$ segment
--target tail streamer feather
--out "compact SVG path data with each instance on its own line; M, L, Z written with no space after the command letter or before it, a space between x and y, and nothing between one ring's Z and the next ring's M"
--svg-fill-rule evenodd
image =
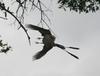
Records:
M63 47L65 46L58 44L56 44L54 45L60 48L72 56L77 59L78 59L80 58L75 55L67 51L66 48L69 48L79 50L79 48L75 47Z
M66 47L72 49L79 50L81 48L73 47Z
M66 52L72 56L77 59L78 59L80 58L75 55L67 51Z

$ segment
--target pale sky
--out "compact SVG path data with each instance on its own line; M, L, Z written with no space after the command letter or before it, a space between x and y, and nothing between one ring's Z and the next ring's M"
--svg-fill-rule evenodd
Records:
M7 55L3 54L0 54L0 76L100 76L100 59L99 61L100 55L100 31L100 11L99 11L95 13L83 14L79 14L74 12L70 12L67 10L66 12L57 8L57 6L53 6L54 8L52 9L53 11L51 15L50 16L52 20L52 25L50 25L57 38L56 42L60 43L66 46L75 46L80 48L80 50L78 51L68 49L68 51L70 51L76 55L81 59L79 60L78 60L67 54L67 53L60 49L55 47L47 53L44 57L39 60L35 61L32 61L32 57L34 54L42 49L42 45L38 45L34 42L39 40L35 39L39 36L40 36L39 32L38 32L31 30L28 31L31 37L32 45L31 43L31 47L29 44L26 36L22 29L18 30L17 31L17 26L11 25L10 20L6 21L0 19L0 25L1 23L0 30L0 35L2 35L2 39L10 45L12 46L13 50L14 51L9 51ZM34 18L27 17L26 22L27 23L33 23L37 21L37 18L34 19Z

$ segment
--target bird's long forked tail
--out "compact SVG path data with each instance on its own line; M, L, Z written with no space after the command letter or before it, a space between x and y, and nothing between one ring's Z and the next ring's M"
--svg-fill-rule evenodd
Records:
M77 59L79 59L79 57L73 54L66 50L66 48L75 49L75 50L79 50L79 48L75 47L63 47L65 46L58 44L56 44L54 45L60 48L72 56Z
M75 55L71 53L66 50L63 51L65 51L69 54L77 59L78 59L80 58ZM81 48L73 47L69 46L71 47L65 47L68 48L78 50Z

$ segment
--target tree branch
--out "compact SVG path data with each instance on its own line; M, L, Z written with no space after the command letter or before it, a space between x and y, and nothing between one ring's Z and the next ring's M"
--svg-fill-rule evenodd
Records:
M28 38L30 44L30 37L27 31L20 21L18 19L12 12L8 10L0 4L0 8L3 10L8 13L15 18L15 19L19 24L21 28L22 26L22 28L25 32Z

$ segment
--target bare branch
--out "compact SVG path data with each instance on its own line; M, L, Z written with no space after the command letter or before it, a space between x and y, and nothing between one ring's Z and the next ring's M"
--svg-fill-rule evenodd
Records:
M6 20L7 20L7 18L1 17L0 18Z
M1 9L5 11L15 18L15 19L19 24L21 28L22 26L22 28L25 32L28 38L30 44L30 36L29 36L27 31L20 21L18 19L12 12L8 10L4 7L0 5L0 8L3 8Z

